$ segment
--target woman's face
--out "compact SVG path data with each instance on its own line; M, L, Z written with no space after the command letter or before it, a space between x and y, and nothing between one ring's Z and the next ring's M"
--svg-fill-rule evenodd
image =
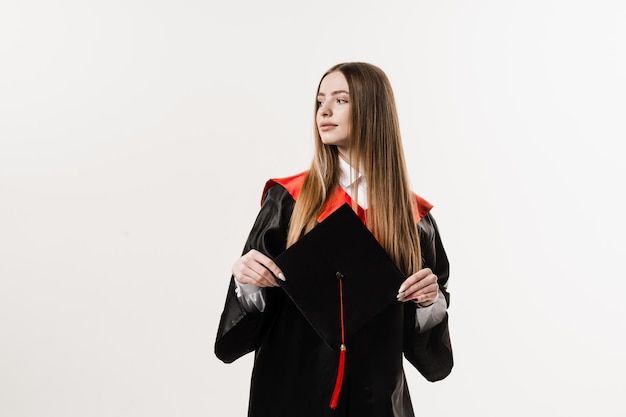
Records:
M348 155L348 140L351 127L351 111L349 91L348 85L344 75L341 72L337 71L329 74L324 77L320 85L317 98L318 104L318 109L316 117L316 122L321 139L324 144L331 145L336 145L340 153L345 159Z

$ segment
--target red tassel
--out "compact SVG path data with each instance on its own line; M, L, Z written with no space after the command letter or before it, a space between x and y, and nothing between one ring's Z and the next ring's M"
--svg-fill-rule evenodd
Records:
M344 344L342 344L340 350L339 365L337 377L335 386L329 407L332 409L336 409L338 403L339 395L341 390L344 374L345 362L345 358L346 348Z
M340 309L341 331L341 342L337 377L334 389L329 406L333 411L337 407L344 376L345 364L345 356L346 352L345 339L343 301L343 275L339 272L337 272L337 278L339 279L340 291Z

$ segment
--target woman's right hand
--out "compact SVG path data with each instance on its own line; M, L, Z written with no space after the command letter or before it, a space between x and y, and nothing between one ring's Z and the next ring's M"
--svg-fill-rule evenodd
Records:
M233 264L232 273L236 280L242 284L253 284L259 287L277 287L278 285L274 277L275 276L284 281L285 279L283 274L279 267L268 257L256 250L252 249L240 258Z

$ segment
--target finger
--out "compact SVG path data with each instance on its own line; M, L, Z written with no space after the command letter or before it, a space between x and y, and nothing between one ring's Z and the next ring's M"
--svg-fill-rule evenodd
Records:
M431 292L417 296L414 300L418 304L423 307L427 307L433 304L434 304L438 297L438 291L434 292Z
M279 285L272 278L264 277L252 269L246 268L240 272L235 274L235 278L239 283L246 284L253 284L260 287L274 287ZM268 271L269 276L270 275Z
M259 263L259 259L263 259L260 255L265 256L256 251L252 250L241 257L234 263L232 270L233 275L238 282L246 284L253 284L262 287L278 286L270 271L266 269L263 265Z
M255 258L251 260L246 260L245 262L246 268L243 272L259 286L278 286L277 282L272 274L263 264L259 263Z
M410 287L426 278L431 275L434 275L430 269L431 268L424 268L410 276L402 283L399 289L399 293L404 292Z
M249 252L257 262L263 266L273 274L274 276L283 281L285 281L284 275L278 266L274 262L274 261L265 255L258 251L253 250Z
M422 287L423 283L413 285L403 293L398 293L398 300L405 301L410 299L414 299L419 296L426 294L433 293L438 291L438 284L435 282Z
M411 300L421 304L428 304L429 302L433 302L437 299L438 295L438 288L433 288L432 291L430 287L426 290L421 290L415 293L409 294L398 300L402 302L411 301Z
M422 295L436 293L434 292L438 292L438 285L435 283L428 285L425 287L419 288L413 291L408 291L403 294L403 298L410 299L412 299Z
M397 296L399 300L405 299L409 299L415 296L416 294L431 291L435 288L438 288L437 278L434 274L430 274L416 282L411 283L406 281L404 285L411 284L404 288L401 286L400 290L404 289L404 291L399 292Z

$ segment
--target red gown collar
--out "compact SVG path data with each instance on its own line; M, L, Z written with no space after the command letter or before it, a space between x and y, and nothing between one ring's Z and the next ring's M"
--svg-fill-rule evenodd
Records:
M295 175L287 177L270 179L266 183L263 192L264 197L266 193L273 185L278 184L285 188L294 199L297 200L308 171L304 171ZM337 186L335 190L327 200L322 211L318 217L318 222L322 221L345 203L347 203L351 206L354 204L353 200L341 187ZM414 209L414 215L417 222L429 213L433 206L431 203L414 193L415 202ZM366 210L357 205L357 214L362 221L366 224Z

